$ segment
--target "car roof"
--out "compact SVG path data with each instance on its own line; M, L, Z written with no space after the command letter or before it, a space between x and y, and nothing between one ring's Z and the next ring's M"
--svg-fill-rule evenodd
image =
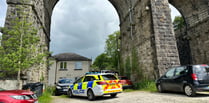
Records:
M209 65L205 64L192 64L194 65L190 64L192 65L187 65L175 66L168 68L169 69L178 67L189 66L209 66Z
M88 74L84 76L89 76L102 75L115 75L111 73L98 73L96 74Z

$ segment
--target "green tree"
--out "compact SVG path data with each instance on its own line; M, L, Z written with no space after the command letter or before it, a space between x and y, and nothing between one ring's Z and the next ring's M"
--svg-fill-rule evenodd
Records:
M174 28L176 30L181 28L185 26L185 22L182 16L176 16L173 22Z
M105 51L110 58L110 66L116 70L118 69L119 55L119 50L120 40L119 42L120 31L118 31L114 32L115 33L109 35L107 40L106 41Z
M103 70L108 68L106 67L108 67L110 63L110 59L106 53L103 53L98 56L96 58L93 64L94 68L98 69L99 70Z
M105 52L106 53L103 53L96 57L96 58L93 64L93 67L97 69L102 70L107 69L105 70L110 70L119 71L117 70L119 59L119 50L118 52L119 48L118 50L120 44L118 43L120 42L119 39L120 33L121 32L118 31L114 32L115 33L109 35L106 41Z
M33 66L38 65L42 62L46 61L45 60L44 58L49 53L42 49L45 46L40 44L40 35L37 35L37 29L34 27L33 22L29 22L29 20L33 20L31 15L29 15L29 9L27 9L26 5L17 6L19 5L16 6L17 10L13 15L18 14L16 15L20 15L14 19L11 20L10 25L1 29L3 33L2 41L2 45L0 48L0 70L5 72L1 73L1 77L7 77L13 75L13 76L17 76L18 83L18 87L20 90L21 86L20 81L20 76L21 72ZM26 2L24 1L20 1L24 4Z

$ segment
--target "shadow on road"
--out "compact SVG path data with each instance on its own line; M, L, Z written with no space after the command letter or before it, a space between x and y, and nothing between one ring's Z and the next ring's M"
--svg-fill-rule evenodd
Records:
M103 101L112 99L117 98L119 97L115 96L117 97L105 96L101 96L99 97L95 97L97 98L93 101ZM72 98L70 99L77 99L82 101L86 101L87 100L88 102L88 98L86 97L75 96Z
M189 97L184 94L185 93L177 92L168 92L162 93L156 92L156 93L164 95L168 95L172 96L176 95L180 96ZM205 97L209 97L209 92L198 92L195 97L190 97L192 98L196 98Z

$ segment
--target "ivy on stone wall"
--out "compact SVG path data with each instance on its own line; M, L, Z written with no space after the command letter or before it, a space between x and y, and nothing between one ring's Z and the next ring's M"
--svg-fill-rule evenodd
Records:
M137 54L136 48L133 48L132 51L132 62L131 60L132 64L131 68L132 72L131 75L132 73L132 78L136 80L133 80L137 82L138 80L142 80L143 79L143 75L141 65L140 64L142 63L139 63L139 56Z
M125 73L125 77L126 76L130 78L131 74L131 61L129 55L126 59L125 66L125 71L124 69Z

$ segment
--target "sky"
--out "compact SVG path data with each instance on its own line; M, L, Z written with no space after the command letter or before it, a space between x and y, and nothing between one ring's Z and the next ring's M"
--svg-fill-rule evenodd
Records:
M115 9L112 5L108 0L84 0L71 0L59 0L58 4L55 6L52 17L51 26L51 34L50 51L52 51L53 55L61 53L71 52L72 53L76 53L83 56L87 57L91 59L95 59L98 55L104 52L105 44L105 40L107 39L108 35L113 33L118 30L119 30L119 18L117 13ZM5 17L6 13L7 6L6 5L6 0L0 0L0 27L4 26ZM180 15L177 10L171 6L170 5L172 13L171 11L172 20L176 15Z

